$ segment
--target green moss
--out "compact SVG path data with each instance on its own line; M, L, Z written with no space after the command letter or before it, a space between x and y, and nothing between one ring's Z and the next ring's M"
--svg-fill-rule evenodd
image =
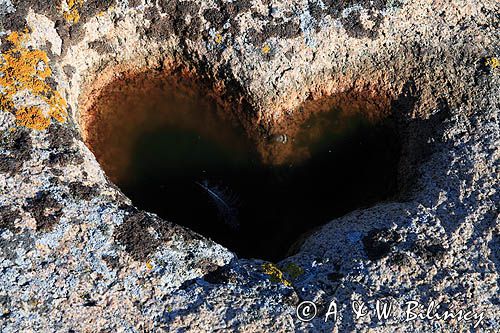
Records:
M291 262L287 264L282 268L283 272L287 274L292 280L296 280L299 277L304 274L304 269L298 265L292 262Z

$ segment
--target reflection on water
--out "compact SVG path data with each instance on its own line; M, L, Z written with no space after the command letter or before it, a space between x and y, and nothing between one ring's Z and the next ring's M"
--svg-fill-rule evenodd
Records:
M272 260L283 258L291 244L303 233L357 208L375 203L394 193L399 149L397 134L389 121L377 123L364 119L360 113L349 113L334 109L314 115L302 125L298 132L289 136L286 143L272 142L272 149L285 149L289 152L284 164L263 163L253 143L242 130L219 117L215 104L205 96L162 78L145 86L141 80L114 87L94 110L99 115L91 125L92 136L88 143L108 175L139 208L157 213L161 217L188 227L224 245L243 257L257 257Z

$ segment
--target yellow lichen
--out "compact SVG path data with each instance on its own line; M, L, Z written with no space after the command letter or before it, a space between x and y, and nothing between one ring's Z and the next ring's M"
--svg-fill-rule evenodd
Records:
M45 117L42 111L39 107L33 106L26 107L19 109L16 113L16 121L18 125L30 128L37 130L43 130L47 128L50 124L50 119Z
M493 69L499 68L500 66L500 59L493 57L491 57L486 59L486 65L492 68Z
M270 52L271 48L269 45L270 44L266 44L261 48L263 49L261 49L264 54L268 54Z
M2 60L0 64L0 108L5 111L15 114L18 125L40 130L46 129L50 124L51 117L60 122L65 122L67 115L67 104L63 97L55 90L54 91L46 81L52 74L47 54L43 51L25 47L24 44L28 38L28 34L26 30L25 32L13 32L6 38L13 46L3 54L2 52ZM46 104L46 112L39 106L33 106L23 107L16 109L14 101L17 94L26 93Z
M71 24L77 24L80 19L80 15L79 11L82 6L84 2L84 0L64 0L66 6L63 6L64 10L63 11L63 15L67 22Z
M295 280L296 279L303 274L304 274L304 269L302 268L298 265L294 263L288 263L287 265L283 267L283 271L290 276L292 280Z
M266 263L262 265L262 269L265 274L269 275L271 282L277 283L281 283L286 286L291 286L290 282L284 278L283 273L277 266L271 263Z
M147 270L151 270L153 269L153 265L151 260L149 260L146 262L146 266Z
M221 34L217 33L215 36L214 41L215 39L215 43L220 44L222 43L223 39L223 38Z

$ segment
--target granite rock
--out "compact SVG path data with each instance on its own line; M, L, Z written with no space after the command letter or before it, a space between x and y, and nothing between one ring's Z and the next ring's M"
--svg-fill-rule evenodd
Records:
M445 309L462 309L485 314L475 330L499 331L500 240L498 215L500 56L499 1L412 1L250 0L166 1L120 0L104 1L84 0L68 1L1 0L0 9L2 110L0 114L0 328L1 332L40 331L329 331L431 331L472 330L477 321L437 320L405 320L403 315L381 320L367 316L356 319L350 305L355 300L363 300L371 310L379 299L401 305L412 300L423 304L442 303ZM215 86L223 102L238 107L239 116L265 128L288 122L303 102L342 94L369 96L380 101L380 110L398 115L404 151L400 167L401 188L398 198L341 216L304 237L290 256L274 266L257 259L239 259L229 250L196 233L137 208L108 179L83 141L88 134L83 126L91 102L108 82L130 72L167 69L179 63ZM308 322L298 320L295 307L303 300L316 302L319 316ZM325 314L332 299L339 306L339 318L325 322Z

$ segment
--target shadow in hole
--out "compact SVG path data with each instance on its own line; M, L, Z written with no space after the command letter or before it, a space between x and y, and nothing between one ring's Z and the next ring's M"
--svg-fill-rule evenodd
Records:
M302 162L277 166L262 164L256 152L252 150L250 142L239 145L227 145L209 136L200 135L197 131L171 127L157 128L138 137L133 150L129 177L118 184L137 206L156 213L163 218L188 227L213 239L244 257L256 257L275 261L284 257L291 244L302 234L310 229L323 224L356 208L369 205L388 197L395 192L399 145L395 127L388 121L375 125L358 117L349 119L349 126L338 133L332 128L321 135L314 145L309 145L311 156ZM237 223L233 223L224 216L213 193L230 206L236 216ZM300 143L300 133L296 141Z

